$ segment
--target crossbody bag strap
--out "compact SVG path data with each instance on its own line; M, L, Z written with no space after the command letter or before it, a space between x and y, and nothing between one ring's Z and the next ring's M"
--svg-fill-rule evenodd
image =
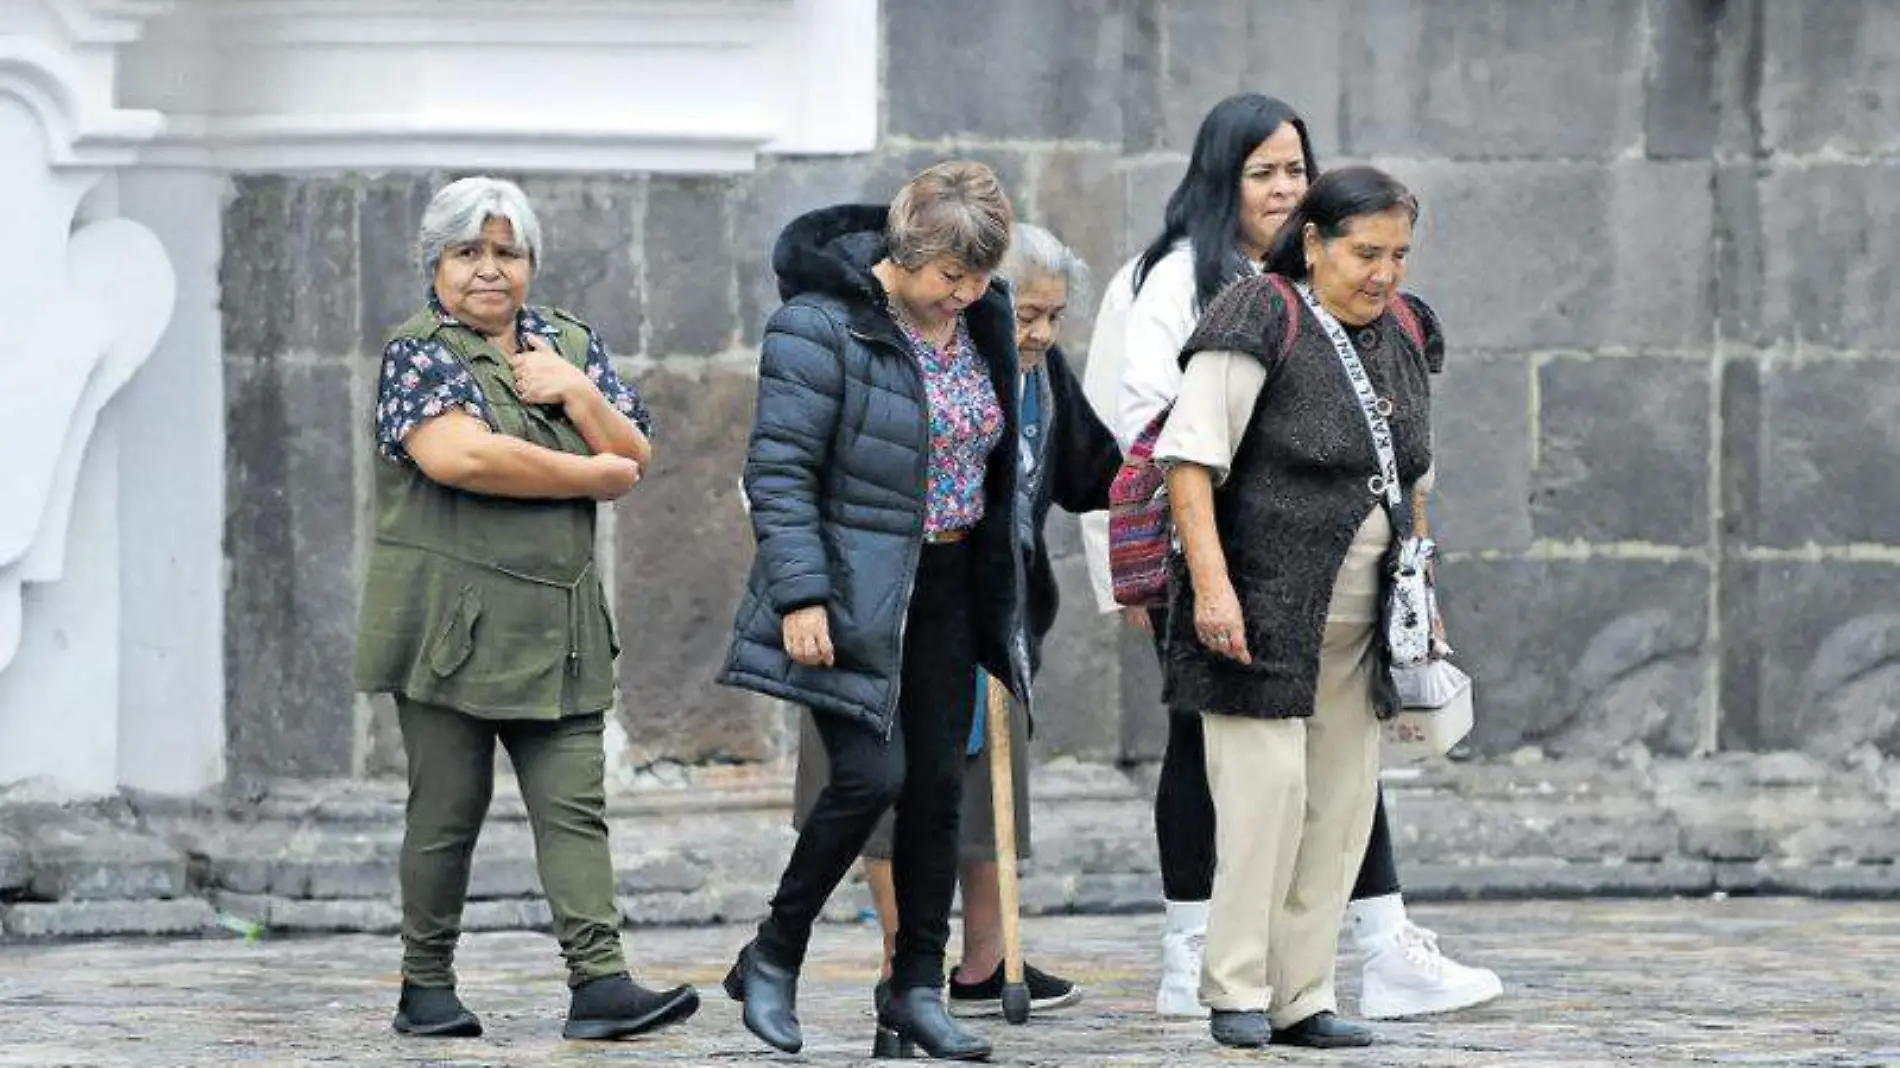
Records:
M1327 333L1357 399L1375 448L1380 470L1370 481L1368 488L1376 495L1381 495L1395 526L1404 504L1390 425L1380 409L1380 402L1367 371L1341 324L1320 303L1308 285L1301 283L1297 288L1299 295ZM1421 519L1419 509L1414 509L1412 528L1415 532Z

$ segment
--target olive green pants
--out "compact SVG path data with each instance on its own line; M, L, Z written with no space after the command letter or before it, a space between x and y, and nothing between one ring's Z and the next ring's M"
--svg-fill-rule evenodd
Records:
M452 987L456 981L452 965L469 884L471 859L492 796L496 740L506 749L514 767L533 831L538 870L572 985L627 971L619 939L614 874L605 821L603 714L591 714L550 721L480 719L451 709L398 697L399 720L407 758L409 788L400 865L404 980L420 987Z

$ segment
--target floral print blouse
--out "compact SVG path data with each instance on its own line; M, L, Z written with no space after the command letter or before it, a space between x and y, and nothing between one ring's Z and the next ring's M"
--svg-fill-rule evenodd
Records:
M391 341L384 349L375 418L375 434L379 453L384 459L400 463L412 462L402 444L409 433L424 421L449 411L461 410L493 426L482 394L472 375L454 354L438 341L401 338ZM651 418L636 387L620 380L597 333L590 329L584 371L611 405L634 422L646 434L651 434ZM554 343L560 331L537 310L526 306L517 313L517 332L524 348L528 334L537 334ZM428 306L444 325L460 325L430 292Z
M959 316L950 342L940 351L920 336L902 317L893 317L921 368L929 411L929 450L927 464L926 535L973 528L983 517L987 458L1004 434L1004 415L985 365L976 352L963 317Z

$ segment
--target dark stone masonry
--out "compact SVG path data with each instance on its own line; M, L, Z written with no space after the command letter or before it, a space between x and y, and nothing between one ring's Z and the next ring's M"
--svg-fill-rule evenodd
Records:
M1202 112L1225 93L1253 87L1287 98L1309 116L1323 164L1373 160L1412 184L1425 204L1411 284L1440 310L1452 350L1438 400L1446 595L1452 635L1481 687L1476 757L1524 750L1599 762L1634 748L1669 757L1801 748L1832 760L1900 750L1900 462L1900 302L1889 298L1900 264L1900 161L1900 8L1890 1L1634 0L1555 5L1489 0L1452 4L1135 0L1040 3L886 3L883 138L875 153L851 158L767 158L741 176L521 175L543 214L549 256L535 295L589 317L648 395L659 424L660 461L611 526L616 603L627 639L621 717L629 767L780 762L795 739L781 708L713 685L750 545L735 486L749 422L757 333L776 300L766 257L775 231L798 211L844 199L882 199L929 161L971 155L998 168L1024 218L1053 226L1106 277L1152 233ZM239 177L226 210L223 267L228 446L228 706L231 766L238 782L385 775L396 767L384 718L350 692L347 667L369 496L368 412L381 338L421 297L409 250L422 206L444 173ZM1070 518L1054 530L1067 606L1044 679L1039 756L1113 764L1154 759L1160 728L1147 649L1092 612ZM1080 357L1089 319L1081 316L1069 340Z

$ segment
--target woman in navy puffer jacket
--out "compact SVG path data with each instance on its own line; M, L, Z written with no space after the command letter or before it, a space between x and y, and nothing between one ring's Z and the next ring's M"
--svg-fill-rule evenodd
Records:
M785 304L767 324L762 350L759 398L744 479L758 549L721 681L811 707L833 774L807 818L764 920L725 981L750 1031L776 1048L795 1053L803 1044L795 1009L796 981L815 920L887 808L896 808L894 873L900 921L889 984L877 991L877 1053L893 1056L919 1045L934 1058L983 1059L991 1047L951 1019L942 1003L943 961L956 876L963 755L970 728L972 679L978 665L1005 681L1020 700L1028 697L1025 560L1017 547L1019 366L1009 294L989 278L1007 251L1012 209L993 173L981 164L956 162L931 167L905 186L889 207L843 206L810 213L787 226L772 254Z

